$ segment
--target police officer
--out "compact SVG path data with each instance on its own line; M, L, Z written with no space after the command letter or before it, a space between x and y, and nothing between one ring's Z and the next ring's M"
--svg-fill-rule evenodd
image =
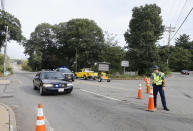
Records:
M154 103L155 109L157 106L157 94L159 91L159 95L160 94L163 107L164 110L169 111L169 109L167 107L166 102L165 95L164 91L166 87L165 86L166 83L165 78L166 78L164 73L160 72L159 71L158 69L160 68L156 65L154 66L153 67L153 72L151 76L151 82L153 86Z

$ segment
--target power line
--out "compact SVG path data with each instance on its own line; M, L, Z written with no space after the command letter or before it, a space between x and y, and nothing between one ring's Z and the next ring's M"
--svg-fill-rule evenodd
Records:
M173 39L180 29L187 19L191 13L193 9L193 8L192 8L182 23L173 36L170 41Z
M182 8L181 9L181 10L175 24L176 25L179 20L179 19L181 16L185 7L188 0L186 0Z

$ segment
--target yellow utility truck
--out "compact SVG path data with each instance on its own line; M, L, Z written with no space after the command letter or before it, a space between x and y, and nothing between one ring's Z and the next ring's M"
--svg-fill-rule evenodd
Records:
M85 68L81 69L81 72L75 72L76 79L77 78L83 78L84 80L91 79L96 80L94 79L98 78L98 73L95 72L90 69L92 68Z

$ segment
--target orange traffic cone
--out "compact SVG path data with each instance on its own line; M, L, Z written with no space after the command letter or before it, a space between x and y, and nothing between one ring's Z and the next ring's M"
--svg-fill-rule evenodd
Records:
M143 85L139 84L138 91L138 95L137 99L142 99L142 86Z
M149 95L149 99L147 111L155 111L154 102L153 94L153 90L152 87Z
M45 123L44 118L42 104L38 104L38 109L37 118L36 127L36 131L46 131Z
M150 79L148 79L146 84L147 90L146 94L147 93L150 93Z

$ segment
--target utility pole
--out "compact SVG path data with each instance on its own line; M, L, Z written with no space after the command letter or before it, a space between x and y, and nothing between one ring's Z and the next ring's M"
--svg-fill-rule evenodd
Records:
M171 27L171 23L169 27L165 27L165 31L169 33L168 40L168 47L170 47L171 37L171 33L174 32L175 32L175 27Z
M171 27L171 23L169 27L165 27L165 31L169 33L168 40L168 49L170 47L171 37L171 33L174 32L175 32L175 27ZM169 58L167 58L167 65L169 62Z
M4 62L3 66L4 76L6 76L6 72L7 62L7 47L8 33L8 26L5 26L5 36L4 49ZM4 7L4 0L1 0L1 7L4 12L3 16L4 18L4 26L6 24L5 19L6 18L5 15L6 15Z
M3 67L4 71L4 76L6 76L6 73L7 69L6 71L7 63L7 46L8 32L8 26L6 26L6 32L5 37L4 50L4 63Z
M1 7L4 12L4 0L1 0Z

